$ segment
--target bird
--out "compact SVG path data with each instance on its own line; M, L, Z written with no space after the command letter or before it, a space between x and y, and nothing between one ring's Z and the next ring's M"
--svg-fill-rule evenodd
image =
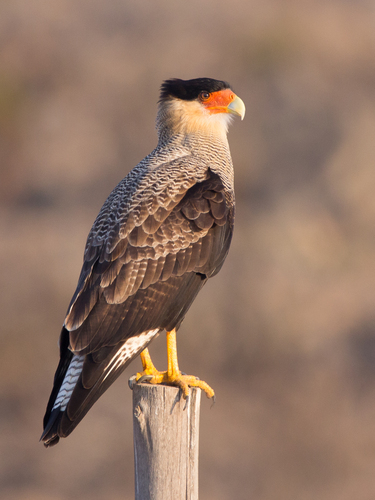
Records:
M228 126L235 115L244 118L246 107L227 82L210 78L198 78L187 80L171 78L161 84L156 121L158 140L156 148L139 163L113 190L102 207L89 233L85 247L83 264L76 289L68 308L59 339L60 358L43 422L44 431L40 439L46 447L56 445L60 438L68 436L98 399L118 377L135 357L140 356L143 370L136 375L136 381L169 384L180 388L184 399L188 399L190 387L200 387L209 398L214 398L214 391L207 383L194 376L182 374L178 364L176 334L190 306L205 283L219 272L228 253L233 233L235 209L234 180L233 166L227 138ZM165 330L167 342L168 370L159 372L152 363L147 345Z

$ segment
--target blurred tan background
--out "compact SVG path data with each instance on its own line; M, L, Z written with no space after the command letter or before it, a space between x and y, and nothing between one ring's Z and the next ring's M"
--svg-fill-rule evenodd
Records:
M200 498L207 500L354 500L375 499L375 2L362 0L206 0L54 0L0 1L0 202L1 316L0 381L0 498L12 500L134 499L131 398L126 379L141 367L137 360L104 395L70 437L48 451L39 442L43 416L58 359L57 341L64 315L78 278L86 236L105 198L121 178L157 144L154 123L160 82L167 77L192 78L206 76L228 80L247 105L246 119L231 126L229 138L236 171L237 208L236 229L232 248L222 272L204 289L189 312L178 337L181 369L200 376L215 387L218 401L214 407L204 398L201 413ZM161 335L151 349L160 367L166 366L165 342Z

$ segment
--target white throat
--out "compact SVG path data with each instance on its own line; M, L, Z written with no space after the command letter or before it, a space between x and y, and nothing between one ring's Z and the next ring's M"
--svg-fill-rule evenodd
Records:
M156 127L160 138L181 134L188 135L195 134L211 136L215 136L226 142L226 136L228 131L228 127L232 119L232 115L228 113L210 113L203 105L196 101L186 101L177 99L165 101L160 103L156 121Z

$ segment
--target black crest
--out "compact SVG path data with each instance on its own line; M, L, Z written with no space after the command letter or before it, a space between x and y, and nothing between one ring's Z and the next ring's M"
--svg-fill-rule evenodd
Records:
M187 80L175 79L171 79L164 81L161 87L160 100L161 101L171 98L176 98L189 101L197 99L201 92L207 92L209 93L230 88L230 86L227 82L208 78L198 78L196 79Z

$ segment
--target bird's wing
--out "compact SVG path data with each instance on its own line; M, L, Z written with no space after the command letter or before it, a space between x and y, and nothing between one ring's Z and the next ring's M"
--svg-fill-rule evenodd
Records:
M75 352L88 353L104 346L111 346L129 337L157 327L163 328L163 321L157 309L167 309L162 298L178 292L173 286L168 294L166 285L157 287L157 283L165 283L172 277L181 277L192 272L209 277L218 271L228 251L232 226L232 214L224 193L224 187L219 176L208 170L204 181L196 182L194 178L184 179L178 188L166 188L157 195L140 202L123 220L111 212L106 217L112 217L111 223L106 219L91 231L86 248L84 264L77 288L64 323L65 328L70 332L70 347ZM97 238L104 224L106 231L106 238ZM140 322L140 315L144 311L150 321ZM159 306L153 306L153 313L147 309L158 300ZM119 328L119 322L126 324L126 328Z
M106 390L138 353L143 350L161 329L171 329L178 326L206 279L218 272L229 249L233 225L233 206L219 176L208 169L203 180L185 177L176 190L176 184L152 196L145 196L127 212L121 211L121 200L110 197L98 217L88 238L83 267L77 288L69 307L60 341L61 358L45 417L45 430L41 439L48 445L55 444L61 436L68 436L102 393Z

